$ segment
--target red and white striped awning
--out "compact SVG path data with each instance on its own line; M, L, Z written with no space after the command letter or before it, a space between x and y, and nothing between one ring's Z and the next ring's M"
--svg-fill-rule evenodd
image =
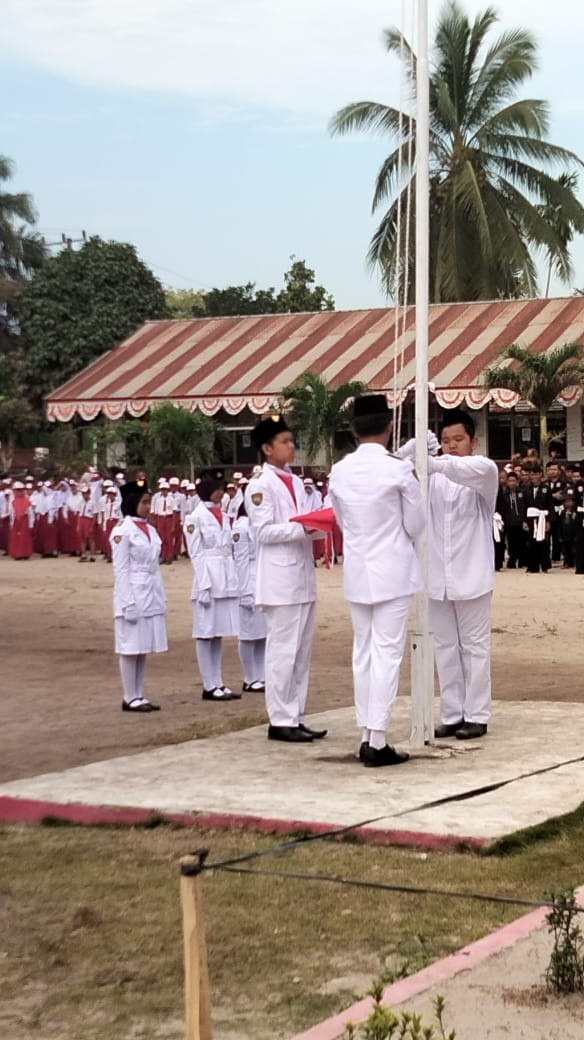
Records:
M308 370L321 374L332 387L348 380L361 380L376 392L386 392L390 405L402 401L413 384L415 363L415 309L409 308L397 324L393 309L385 309L148 322L122 343L47 397L46 407L49 420L67 422L77 414L90 421L102 413L114 421L125 415L139 417L164 401L213 415L221 409L234 416L246 407L258 415L276 406L283 387L294 383ZM478 410L491 400L506 409L517 404L517 395L507 390L486 390L479 385L482 372L510 343L519 343L541 353L567 342L584 343L584 297L432 305L430 311L429 384L441 407L467 406ZM579 400L581 391L574 388L562 395L562 402L569 406Z

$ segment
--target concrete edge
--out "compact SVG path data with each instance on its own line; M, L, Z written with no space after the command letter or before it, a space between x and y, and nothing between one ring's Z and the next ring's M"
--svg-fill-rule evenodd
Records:
M456 952L438 961L416 973L385 988L383 995L383 1002L391 1007L400 1005L435 986L450 980L462 972L471 970L484 960L509 948L518 941L529 936L543 925L548 910L544 907L536 909ZM342 1012L290 1038L290 1040L336 1040L343 1036L348 1022L362 1023L373 1010L373 998L367 997L354 1004ZM584 885L576 891L577 901L582 905L584 901Z
M216 813L171 813L133 807L88 805L79 803L61 803L5 796L0 796L0 822L38 823L46 817L51 817L72 823L86 825L122 825L129 826L144 825L154 816L170 823L214 829L248 830L278 835L287 835L303 831L318 835L337 829L340 825L321 822L267 818L242 814ZM480 849L488 844L485 839L402 830L386 830L368 827L357 827L347 833L365 844L402 846L438 850L447 850L463 845Z

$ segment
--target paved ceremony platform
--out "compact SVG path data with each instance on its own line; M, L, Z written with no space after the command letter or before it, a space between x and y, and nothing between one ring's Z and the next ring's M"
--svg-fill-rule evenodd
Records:
M366 841L446 847L465 842L480 846L575 809L584 799L584 705L540 702L496 702L487 738L463 743L454 739L411 752L411 760L402 766L377 769L364 768L355 757L359 742L352 707L311 715L310 723L330 729L328 738L298 747L267 740L264 726L216 737L186 742L0 785L0 819L30 821L53 815L80 822L139 823L154 813L189 824L202 826L243 827L278 833L358 826L355 832ZM410 726L410 699L398 697L392 720L392 741L407 749Z

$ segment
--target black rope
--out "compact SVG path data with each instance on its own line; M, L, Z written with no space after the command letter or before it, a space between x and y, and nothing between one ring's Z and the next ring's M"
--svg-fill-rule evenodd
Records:
M450 898L455 898L535 908L553 908L558 905L552 901L525 899L523 898L471 892L465 892L361 880L346 878L335 875L309 874L297 872L287 872L265 869L251 869L226 863L217 865L205 864L202 869L206 871L214 869L243 875L287 878L306 881L315 881L403 894L420 895L429 895ZM584 906L573 906L574 912L584 912Z

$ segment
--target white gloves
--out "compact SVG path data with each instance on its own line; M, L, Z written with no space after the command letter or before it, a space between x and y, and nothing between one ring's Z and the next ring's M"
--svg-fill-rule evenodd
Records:
M247 609L253 609L255 605L255 601L254 596L250 593L251 594L246 594L240 597L240 606Z
M139 615L136 606L132 605L125 608L123 613L124 619L129 623L133 625L137 623L139 619Z
M411 438L401 447L397 450L396 454L400 459L405 460L415 461L416 449L416 442L415 438ZM435 435L432 431L428 430L427 435L427 447L429 455L436 455L440 447L440 443Z
M197 604L200 606L205 607L209 606L211 602L211 598L210 591L207 589L200 591L197 597Z

